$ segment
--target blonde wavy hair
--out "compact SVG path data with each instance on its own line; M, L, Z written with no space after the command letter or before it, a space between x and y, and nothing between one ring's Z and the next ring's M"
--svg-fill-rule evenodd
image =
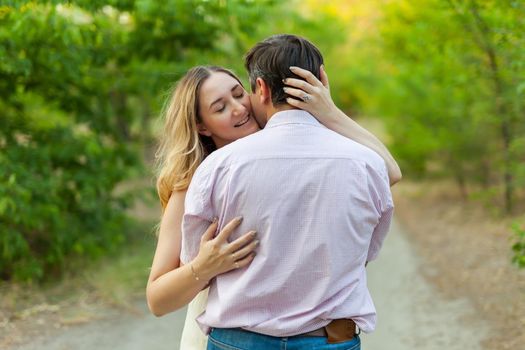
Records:
M159 145L155 155L156 161L157 191L163 210L165 209L173 191L179 191L187 189L194 173L204 158L217 148L211 138L198 133L197 123L202 122L199 113L199 97L201 86L213 73L220 72L230 75L242 85L242 83L235 74L227 69L216 66L197 66L192 68L173 86L172 91L165 103L161 113L161 118L163 122L163 128L159 141Z

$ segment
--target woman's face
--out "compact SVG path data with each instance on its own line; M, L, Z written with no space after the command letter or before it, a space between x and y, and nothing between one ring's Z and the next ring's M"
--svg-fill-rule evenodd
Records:
M211 76L202 84L200 92L199 103L200 118L202 122L198 123L199 133L203 135L210 136L218 148L258 131L259 127L253 116L249 97L247 93L237 80L225 73L221 72L213 72Z

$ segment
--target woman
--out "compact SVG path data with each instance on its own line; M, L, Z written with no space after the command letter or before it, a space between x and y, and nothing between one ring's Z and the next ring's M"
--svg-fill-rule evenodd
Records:
M206 301L206 290L194 298L216 275L246 266L252 261L257 243L256 232L248 232L229 244L227 240L242 218L233 219L215 236L218 224L216 219L203 235L198 256L187 265L181 266L180 260L181 240L181 225L184 208L185 192L197 167L209 153L238 139L256 132L259 128L252 115L250 99L238 78L228 70L217 67L194 67L178 83L163 112L165 124L158 152L159 170L157 188L164 212L160 229L159 238L147 287L147 297L150 310L157 316L171 312L194 300L189 308L180 349L206 349L206 339L197 327L194 318L203 311ZM287 101L290 105L306 110L318 118L325 126L374 150L383 157L388 169L391 185L401 179L398 166L388 151L380 141L341 112L333 103L330 96L326 74L321 70L321 82L309 72L298 68L291 68L292 72L306 80L288 78L286 91L289 95L301 98L307 94L309 98L302 101L290 97Z

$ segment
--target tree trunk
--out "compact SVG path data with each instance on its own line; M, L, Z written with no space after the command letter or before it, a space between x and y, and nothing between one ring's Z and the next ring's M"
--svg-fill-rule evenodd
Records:
M512 157L510 147L513 137L511 129L511 122L509 119L508 110L503 97L504 85L501 76L496 52L489 36L490 29L479 13L478 9L478 5L475 0L471 0L469 10L473 17L475 28L480 35L479 39L475 41L487 57L489 63L490 77L493 84L493 89L495 101L495 111L500 119L500 133L502 138L503 148L503 155L504 167L503 171L504 191L504 204L506 213L511 214L513 210L513 199L514 189L512 171Z

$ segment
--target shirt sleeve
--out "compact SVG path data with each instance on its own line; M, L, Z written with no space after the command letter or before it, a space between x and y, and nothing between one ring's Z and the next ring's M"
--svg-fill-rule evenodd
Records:
M187 264L197 256L200 246L201 238L211 223L214 217L211 199L211 194L212 190L210 186L211 173L208 167L202 164L195 173L186 194L185 203L185 210L182 222L182 241L180 259L183 264Z
M371 198L378 213L379 217L378 222L373 231L367 257L367 261L375 260L378 256L384 240L389 230L392 221L394 208L386 167L384 166L378 171L374 169L369 169L368 176L368 182Z

